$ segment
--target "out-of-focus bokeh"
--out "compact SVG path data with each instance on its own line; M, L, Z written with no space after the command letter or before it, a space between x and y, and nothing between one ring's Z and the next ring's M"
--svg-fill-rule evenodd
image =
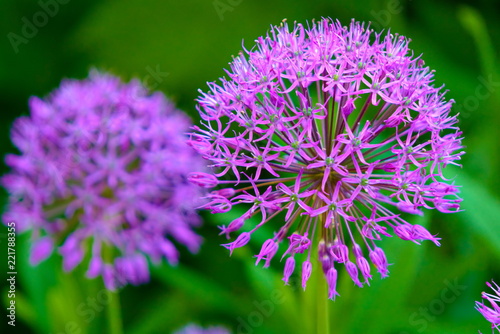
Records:
M139 77L151 90L161 90L197 122L195 100L199 89L206 90L206 83L222 76L229 61L245 46L250 48L257 37L265 34L271 24L278 24L284 19L305 23L323 17L337 18L347 25L351 19L370 21L376 30L389 29L412 39L411 48L418 54L422 53L426 64L435 70L436 85L445 84L460 116L467 153L463 158L463 169L449 168L446 174L461 186L464 212L447 215L427 211L424 218L415 219L443 239L440 249L428 241L420 246L394 238L382 242L391 265L389 278L373 280L372 286L358 289L343 271L339 279L340 298L330 304L332 333L410 334L417 333L489 333L489 325L473 307L488 279L500 280L500 138L500 79L499 70L500 2L487 0L471 1L391 0L387 1L199 0L174 1L168 0L39 0L3 0L0 4L0 156L16 152L9 139L9 129L15 117L28 114L27 101L31 95L44 96L57 87L63 78L84 78L92 67L112 72L126 80ZM225 241L216 226L232 220L231 215L207 215L200 231L205 240L199 255L182 252L180 264L175 268L165 265L154 268L151 284L120 290L121 309L125 334L170 333L191 322L203 325L223 325L235 333L306 333L314 317L299 286L284 287L280 280L283 264L278 261L270 268L255 267L252 257L258 250L260 240L236 251L231 258L220 244ZM57 254L33 269L28 263L29 233L16 237L16 327L9 326L5 314L0 320L0 332L58 334L107 333L106 297L99 280L84 279L84 268L65 275L61 268L61 258ZM4 315L8 306L7 229L3 224L0 228L0 300ZM0 194L1 212L5 204L7 195L3 189ZM0 174L7 173L7 167L1 163Z

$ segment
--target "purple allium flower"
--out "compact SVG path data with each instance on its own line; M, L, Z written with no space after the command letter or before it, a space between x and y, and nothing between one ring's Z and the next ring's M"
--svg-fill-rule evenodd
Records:
M494 281L493 284L486 282L487 286L493 290L495 294L490 294L482 291L482 298L486 300L490 303L491 307L486 306L484 302L476 302L476 309L484 316L486 320L490 322L492 330L495 329L500 333L500 288Z
M0 180L10 194L10 203L3 222L16 221L20 231L32 230L33 243L30 261L35 264L47 258L57 245L63 257L64 270L70 271L88 257L88 277L102 276L109 290L126 283L137 284L149 281L148 258L157 263L164 258L174 265L178 260L178 252L172 241L185 245L192 253L198 250L201 238L191 230L201 222L194 209L201 204L194 199L203 195L201 189L188 181L188 174L203 168L203 160L186 143L185 133L191 125L189 118L177 109L159 92L149 94L138 80L123 85L118 78L93 71L87 80L67 80L45 100L34 97L29 100L31 116L19 118L13 125L12 140L20 151L20 155L7 155L6 162L13 170Z
M190 324L173 333L175 334L230 334L230 333L226 328L218 326L212 326L205 328L202 327L194 324Z
M389 264L383 251L375 242L392 233L404 240L410 240L418 244L423 240L430 240L439 246L439 239L421 226L408 224L400 213L422 214L421 208L450 212L459 211L458 187L443 177L442 168L449 164L456 165L463 153L456 115L450 115L451 101L446 101L443 89L432 86L433 73L408 47L409 40L402 36L377 34L363 24L353 21L348 28L326 18L307 27L297 23L290 29L286 22L271 29L267 36L257 38L255 47L233 59L227 72L229 79L221 78L221 84L209 83L210 92L202 94L198 101L202 122L192 135L189 143L210 161L219 185L226 187L210 193L205 207L215 213L230 211L236 204L247 203L251 206L241 217L221 229L226 236L241 229L248 218L256 216L261 222L225 246L231 251L248 243L253 233L263 225L274 226L275 236L265 242L257 258L257 263L263 258L267 267L282 241L289 243L285 253L284 282L288 281L295 268L302 268L302 284L304 288L312 270L311 255L318 260L329 286L329 298L336 296L337 267L342 263L356 285L368 284L372 276L369 261L383 277L387 277ZM216 185L212 175L197 174L195 179L204 179L206 185Z

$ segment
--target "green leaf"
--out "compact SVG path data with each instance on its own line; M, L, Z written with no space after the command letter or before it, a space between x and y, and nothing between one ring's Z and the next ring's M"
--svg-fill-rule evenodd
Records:
M465 227L485 241L486 244L500 257L500 200L487 191L485 186L473 180L465 174L458 175L457 184L463 185L461 195L463 199L461 206L464 211L457 215L462 221Z
M387 279L381 279L378 273L372 273L374 277L371 286L366 286L362 289L357 289L356 293L353 293L352 299L357 301L350 318L351 326L348 333L353 333L368 332L374 334L381 333L389 333L396 323L406 323L408 315L405 308L403 306L413 286L413 282L418 275L418 264L429 242L424 243L420 246L408 241L404 241L395 237L385 239L380 243L380 247L384 249L389 262L395 265L388 268L392 271ZM425 216L413 219L412 223L427 226L429 222L430 212L426 212ZM343 322L341 321L347 317L338 306L334 321ZM392 315L391 320L387 318L388 310L392 310ZM360 322L356 319L364 319Z
M479 52L483 74L487 75L495 73L495 54L493 46L487 30L485 21L479 12L474 8L467 6L461 6L458 12L458 18L465 30L466 30L471 34L475 41Z
M151 268L152 274L166 284L186 292L189 295L197 299L198 302L202 302L214 309L232 314L237 314L245 311L245 307L241 305L241 302L237 296L231 294L225 287L221 286L216 282L184 266L180 265L174 268L166 266Z
M139 334L161 332L163 328L168 329L174 328L181 321L185 323L191 322L194 319L183 319L177 315L184 313L189 313L190 309L189 303L183 302L179 302L183 296L181 292L175 292L172 294L160 293L155 300L148 303L147 311L136 320L132 325L127 327L127 333L132 334Z
M256 267L254 259L247 258L245 262L245 267L248 279L248 283L254 290L256 297L251 304L252 311L248 315L255 313L262 318L262 326L266 333L275 333L279 332L294 333L303 333L302 326L303 319L299 317L304 315L299 313L299 304L294 289L296 288L295 284L286 287L281 279L282 274L275 271L273 265L269 268L264 268L260 265Z

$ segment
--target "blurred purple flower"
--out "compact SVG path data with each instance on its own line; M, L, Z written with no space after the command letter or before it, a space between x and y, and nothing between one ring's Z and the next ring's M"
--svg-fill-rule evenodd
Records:
M222 227L222 233L227 235L243 227L245 220L260 215L260 222L233 242L225 245L231 251L246 244L257 229L264 225L279 226L276 235L267 241L258 257L257 262L265 255L267 266L277 250L268 245L277 245L288 238L291 244L285 255L291 258L302 252L302 285L305 286L311 272L311 250L317 249L319 261L328 284L330 299L336 295L337 264L344 264L354 283L360 286L359 271L367 284L371 276L366 254L382 276L387 276L389 264L382 249L374 244L382 235L391 236L390 231L403 239L418 243L422 240L430 240L439 246L439 238L429 233L424 227L407 223L398 212L422 214L421 208L450 212L459 211L458 187L442 176L442 168L449 164L457 165L462 154L461 133L456 125L456 115L449 115L453 100L447 101L443 89L432 86L433 73L408 47L409 40L402 36L377 34L363 24L353 21L348 28L327 18L306 27L296 23L291 29L286 22L271 29L267 36L257 38L255 46L234 58L227 73L230 79L221 78L221 84L209 83L210 92L200 94L198 109L202 118L201 126L195 126L189 143L210 161L219 185L228 187L210 193L205 207L215 213L231 211L232 206L247 202L251 206L236 226ZM284 275L287 283L293 269L301 266L287 260ZM202 184L216 184L210 177L197 174L195 179L211 180ZM271 220L282 212L281 219Z
M33 239L31 263L35 264L49 257L54 247L62 244L59 250L63 257L63 266L67 272L88 258L88 277L102 276L109 290L126 283L137 284L149 281L148 258L157 263L164 258L173 265L178 262L178 252L172 241L185 245L192 253L198 250L201 239L192 229L201 222L194 209L201 204L196 199L203 195L202 189L188 182L188 173L204 169L202 160L186 143L185 133L191 125L188 117L178 110L159 92L149 94L138 80L123 85L117 77L92 71L89 78L81 81L67 80L45 100L34 97L29 100L31 115L14 121L11 138L20 151L20 155L7 155L6 162L13 170L0 180L10 194L10 202L3 221L16 221L20 231L31 230Z
M174 334L230 334L230 331L223 327L217 326L212 326L205 328L199 326L194 324L190 324L186 326L179 330L174 332Z
M490 294L482 291L482 298L486 300L490 303L490 307L486 306L484 302L476 302L476 309L484 316L486 320L490 322L492 330L495 329L500 333L500 288L494 281L493 284L486 282L488 287L493 290L494 294Z

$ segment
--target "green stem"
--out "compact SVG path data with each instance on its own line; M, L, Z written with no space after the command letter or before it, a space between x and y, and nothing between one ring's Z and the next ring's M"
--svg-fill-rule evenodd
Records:
M106 312L108 327L108 334L123 334L123 327L121 309L119 294L118 288L116 291L108 291L109 301L106 306ZM109 248L103 248L103 256L104 260L108 263L112 263L114 259L114 250Z
M109 292L108 297L109 295L109 302L107 305L106 310L108 322L108 329L110 334L123 334L123 330L122 321L120 301L119 296L119 292L118 291L114 292Z
M329 310L328 287L325 276L322 270L321 265L318 261L318 266L316 276L316 283L315 287L316 293L315 303L317 308L317 315L316 332L319 334L330 334L329 321L330 319ZM317 235L316 254L318 254L318 247L320 243L325 242L324 230L316 231ZM324 215L321 215L317 222L318 226L321 228L326 218Z
M316 332L319 334L330 334L329 321L329 304L327 284L324 277L323 273L318 273L317 277L316 288L316 295L317 317L317 328Z

